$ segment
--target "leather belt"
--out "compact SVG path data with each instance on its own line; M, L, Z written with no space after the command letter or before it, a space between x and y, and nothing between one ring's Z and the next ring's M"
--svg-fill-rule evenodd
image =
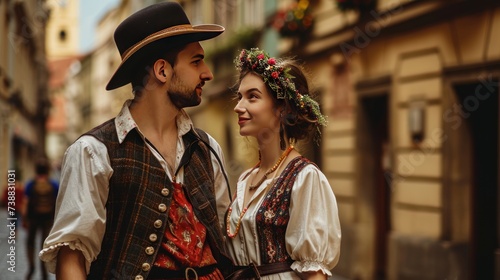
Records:
M148 279L186 279L186 272L189 276L194 277L195 273L199 277L208 275L212 273L216 270L217 266L215 265L216 264L202 267L190 267L183 270L171 270L162 268L157 266L153 266L148 276Z
M252 263L248 266L236 266L234 272L224 279L229 280L233 280L254 279L260 279L260 277L278 273L289 271L293 271L290 266L291 266L292 262L280 262L278 263L264 264L258 266Z

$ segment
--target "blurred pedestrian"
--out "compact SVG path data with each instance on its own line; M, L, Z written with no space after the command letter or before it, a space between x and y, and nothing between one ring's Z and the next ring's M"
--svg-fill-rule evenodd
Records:
M61 193L58 200L55 224L40 255L59 279L185 279L223 279L222 271L231 261L223 256L224 248L221 221L230 199L224 171L222 150L217 142L205 132L195 128L184 108L200 105L204 83L214 78L204 59L204 50L198 42L218 36L225 30L222 26L206 24L192 26L179 3L173 2L162 2L142 9L128 17L117 27L114 36L122 61L105 89L111 90L131 83L134 98L125 102L120 113L114 118L89 131L70 146L66 152L61 171Z
M35 257L35 243L38 236L40 239L40 247L48 235L54 221L55 207L59 186L58 182L49 178L50 170L50 166L48 160L44 159L39 159L35 165L35 178L26 183L25 192L25 207L23 220L23 225L28 231L27 243L28 273L26 279L31 279L35 271L35 265L34 261ZM46 280L48 276L46 268L41 261L42 278Z
M241 135L256 138L259 149L259 162L252 168L244 172L238 180L236 197L227 212L226 230L228 251L236 265L240 266L230 279L327 279L339 259L341 234L336 199L327 178L314 163L301 155L294 145L296 141L305 139L314 134L319 141L320 125L326 125L326 119L321 113L318 103L311 98L307 79L300 65L291 59L277 59L268 56L264 51L255 48L248 50L242 50L235 62L239 72L238 90L237 95L239 100L233 111L237 112Z

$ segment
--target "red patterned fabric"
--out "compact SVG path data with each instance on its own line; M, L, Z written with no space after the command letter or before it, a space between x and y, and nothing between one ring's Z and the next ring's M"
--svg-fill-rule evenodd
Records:
M161 247L154 265L167 269L176 270L183 270L187 267L203 267L216 263L211 251L209 244L205 242L207 233L205 226L196 218L191 204L187 199L182 188L182 185L178 183L171 183L174 187L174 192L172 201L170 208L168 221L169 221Z

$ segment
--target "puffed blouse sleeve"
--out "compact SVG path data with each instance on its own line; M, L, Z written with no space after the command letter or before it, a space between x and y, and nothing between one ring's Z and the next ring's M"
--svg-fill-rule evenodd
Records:
M325 175L315 166L311 164L298 173L295 183L292 190L290 209L290 218L286 233L286 249L294 261L291 268L299 272L316 271L321 270L325 275L332 276L331 271L338 262L340 253L341 230L336 199L332 189Z
M86 261L86 270L89 274L90 263L97 258L101 248L101 241L104 235L106 215L105 205L108 195L109 179L113 172L110 165L106 147L92 136L83 136L70 146L65 153L63 160L63 167L61 174L60 187L56 203L56 211L54 223L39 255L40 259L46 263L49 272L55 273L58 251L63 246L68 246L72 249L81 251Z

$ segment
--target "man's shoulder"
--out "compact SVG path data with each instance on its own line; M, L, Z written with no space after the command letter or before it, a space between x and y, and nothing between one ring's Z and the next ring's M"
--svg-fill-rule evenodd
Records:
M83 140L88 140L94 138L103 143L106 140L112 139L117 136L116 135L116 131L115 124L114 122L115 118L112 118L80 135L73 143L72 146L76 145ZM93 142L95 141L90 141Z
M222 152L220 145L215 138L205 131L199 128L195 128L193 129L197 132L196 133L201 140L218 154L220 155Z
M105 133L115 132L116 131L114 122L115 118L112 118L97 126L82 134L81 136L88 135L99 135Z
M68 160L74 163L79 163L82 156L87 157L89 156L93 158L100 158L106 154L108 149L105 143L98 138L93 135L87 134L83 134L76 139L72 144L68 146L64 154L64 160L66 165Z
M204 130L200 128L195 127L194 129L199 136L203 140L209 143L213 144L217 146L219 146L219 144L215 138L209 133Z
M200 138L206 142L209 142L209 137L208 133L203 130L200 128L194 128L195 132L200 136Z

